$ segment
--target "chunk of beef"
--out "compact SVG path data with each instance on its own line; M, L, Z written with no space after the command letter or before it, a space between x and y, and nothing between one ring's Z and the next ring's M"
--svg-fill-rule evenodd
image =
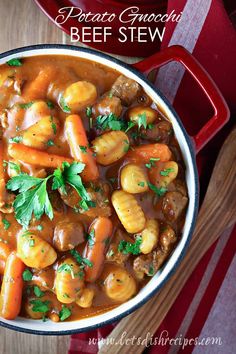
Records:
M186 207L188 202L188 198L181 193L176 191L172 192L168 192L164 197L162 203L162 209L163 213L168 220L173 221L177 220L181 215Z
M99 116L100 115L108 115L112 113L116 115L118 118L121 114L122 110L122 106L121 101L119 97L114 96L104 95L93 107L93 113L95 117Z
M57 224L55 229L54 231L53 244L56 249L61 252L70 250L74 248L85 241L83 225L79 222L62 221Z
M111 93L115 96L120 98L123 105L129 106L137 97L141 89L141 87L137 82L122 75L117 78L117 79L112 86L111 91Z

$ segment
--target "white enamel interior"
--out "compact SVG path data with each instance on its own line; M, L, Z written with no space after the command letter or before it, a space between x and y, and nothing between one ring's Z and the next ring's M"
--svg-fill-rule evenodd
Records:
M40 48L16 53L16 54L6 56L0 60L0 65L13 58L27 57L39 55L69 55L94 61L110 67L120 72L126 76L137 81L158 106L160 106L172 123L174 131L180 146L186 167L186 178L189 196L190 198L184 227L182 237L175 250L163 269L151 279L148 283L134 298L112 310L100 315L71 322L67 322L55 323L50 321L44 322L40 320L32 320L19 317L13 321L8 321L1 318L1 322L16 327L24 331L60 332L61 335L66 331L86 331L87 327L97 326L116 317L129 312L158 287L173 269L177 261L180 257L183 251L185 245L188 239L194 214L194 210L196 194L196 186L194 172L194 168L190 151L188 144L181 128L175 117L169 108L159 95L143 80L128 69L107 58L91 53L64 48L49 48L42 49Z

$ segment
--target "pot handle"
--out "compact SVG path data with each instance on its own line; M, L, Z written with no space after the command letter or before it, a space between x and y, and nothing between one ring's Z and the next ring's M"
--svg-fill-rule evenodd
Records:
M214 110L214 114L195 136L192 137L194 141L197 154L204 146L205 146L210 139L214 137L217 132L224 126L229 119L230 113L227 105L223 97L215 83L211 77L196 59L183 47L178 45L174 45L167 48L133 65L137 69L147 75L151 70L156 69L172 61L177 61L184 65L187 70L197 82L209 100Z

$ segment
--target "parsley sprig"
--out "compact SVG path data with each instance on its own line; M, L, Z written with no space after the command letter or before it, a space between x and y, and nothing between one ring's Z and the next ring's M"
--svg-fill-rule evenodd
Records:
M44 213L51 219L53 219L53 209L48 195L47 186L49 179L53 178L52 190L60 189L66 195L66 184L68 184L74 188L80 196L83 203L89 208L91 199L85 188L79 175L84 170L85 164L78 162L74 162L71 164L64 162L61 168L57 168L54 173L44 178L38 178L30 176L25 173L21 173L18 175L11 178L8 182L6 187L13 192L19 191L19 193L16 197L13 204L16 220L23 226L27 228L29 224L33 214L38 221Z
M118 251L124 254L129 254L138 255L140 252L140 246L142 242L142 238L141 236L137 236L135 241L134 243L128 242L124 240L121 240L118 246Z

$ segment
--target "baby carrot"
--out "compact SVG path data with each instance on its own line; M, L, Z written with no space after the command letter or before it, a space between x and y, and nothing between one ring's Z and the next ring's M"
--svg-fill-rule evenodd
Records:
M89 229L89 238L84 253L85 257L91 262L91 266L85 266L85 280L89 282L95 281L99 276L102 270L102 266L105 258L105 253L107 242L112 234L112 222L108 218L104 217L98 217L91 225Z
M98 168L96 164L96 161L89 146L85 130L81 119L79 115L71 115L66 118L65 125L66 136L71 150L71 154L73 158L84 163L86 166L82 174L82 178L86 181L91 181L95 180L99 177L99 173Z
M22 295L23 283L22 275L25 268L24 263L17 257L15 252L12 252L9 256L6 263L3 279L0 298L0 313L2 317L9 320L13 319L18 316L21 308Z
M49 168L54 168L61 167L61 166L63 162L67 162L72 163L73 159L53 154L50 154L44 151L40 151L36 149L26 146L22 144L10 144L8 148L8 152L10 156L16 160L25 162L25 163L39 166Z
M56 75L56 69L52 66L47 66L42 70L40 71L35 79L24 87L22 97L26 98L24 99L28 101L29 101L42 98L43 99L46 97L48 88L51 82L52 82Z
M171 156L172 155L170 150L167 145L158 143L154 143L156 144L149 144L136 147L131 150L127 153L126 158L127 159L133 162L139 163L148 163L151 157L152 158L157 158L164 162L170 160Z

